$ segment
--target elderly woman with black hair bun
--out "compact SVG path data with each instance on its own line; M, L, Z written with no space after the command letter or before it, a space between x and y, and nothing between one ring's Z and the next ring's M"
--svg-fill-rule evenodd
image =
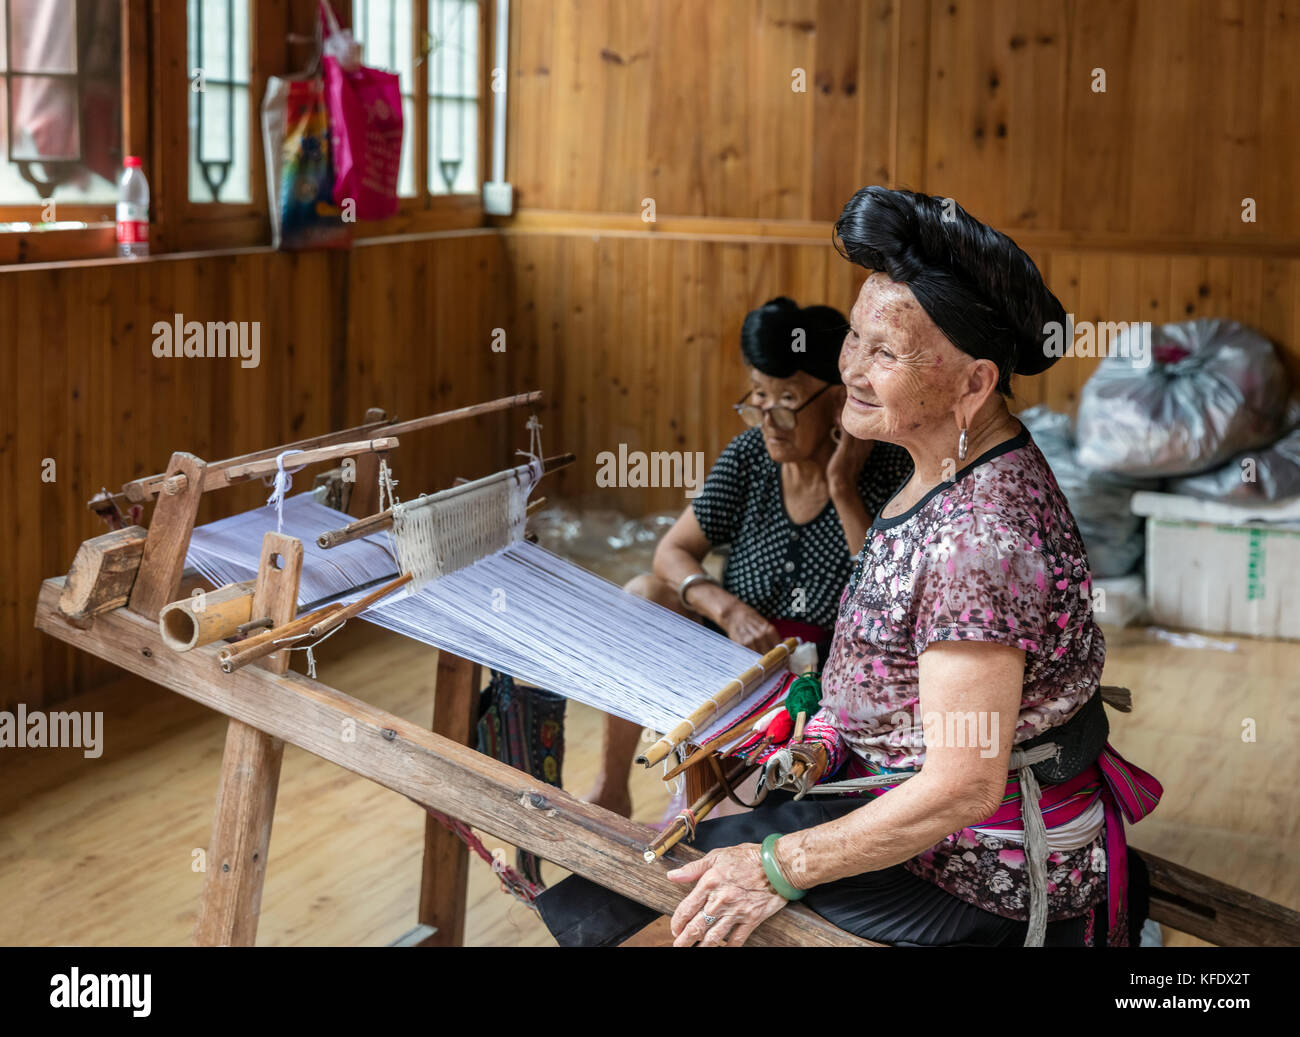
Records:
M835 228L843 255L871 271L858 296L838 362L847 394L841 421L849 436L904 447L914 471L875 518L839 606L834 638L823 673L821 706L799 741L766 760L765 788L776 789L752 812L702 822L695 841L708 855L668 874L690 888L671 920L677 945L740 945L765 920L794 898L850 933L883 943L925 945L1126 945L1135 940L1146 912L1145 871L1126 845L1124 821L1137 822L1159 803L1160 784L1111 748L1099 690L1106 643L1093 617L1088 559L1075 522L1043 455L1007 405L1011 374L1034 375L1054 362L1044 343L1065 325L1066 314L1030 259L1015 243L943 198L874 186L862 189L847 203ZM561 944L619 943L655 917L651 910L575 876L545 892L537 905Z
M842 313L828 306L800 307L789 298L777 297L745 316L740 347L748 369L748 386L735 408L748 429L731 440L712 468L701 491L657 546L652 573L634 578L625 589L693 618L761 654L791 636L817 644L823 660L830 645L838 600L873 516L911 471L907 453L893 445L843 435L838 421L845 402L837 359L848 323ZM590 800L626 816L631 811L628 776L641 728L613 716L607 719L602 768ZM730 547L720 583L707 576L702 563L712 549Z

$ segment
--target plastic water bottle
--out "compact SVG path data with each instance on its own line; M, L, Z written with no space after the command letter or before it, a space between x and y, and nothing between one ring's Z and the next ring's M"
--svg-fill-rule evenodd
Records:
M125 156L123 163L124 171L119 184L119 196L116 208L117 254L124 259L149 256L149 209L150 195L148 183L141 167L141 159L137 156Z

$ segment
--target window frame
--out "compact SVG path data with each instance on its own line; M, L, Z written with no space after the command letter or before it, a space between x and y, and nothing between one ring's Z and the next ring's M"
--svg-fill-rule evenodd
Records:
M0 231L0 265L93 258L112 258L116 243L115 208L114 203L78 204L59 204L58 218L87 222L87 227L49 230ZM123 62L122 67L122 153L146 155L149 139L148 62L131 62L131 56L147 56L149 49L148 12L149 0L121 0ZM40 210L42 202L37 201L28 206L14 205L0 206L0 222L37 222L30 218Z
M123 55L123 153L143 155L151 190L151 256L271 246L260 110L268 76L297 72L309 60L314 33L317 0L249 0L249 51L250 203L200 202L190 200L188 21L186 4L171 0L121 0ZM387 220L353 224L353 241L487 226L481 187L490 170L492 117L491 60L495 44L495 0L476 0L479 21L478 176L480 188L475 194L432 194L428 182L428 71L419 53L428 27L428 0L406 0L414 5L413 34L416 121L414 162L417 196L400 199L398 213ZM113 206L83 205L60 206L59 217L89 222L86 228L0 232L0 265L114 258L115 231ZM0 207L0 220L29 221L40 205ZM352 0L332 0L342 25L352 25Z

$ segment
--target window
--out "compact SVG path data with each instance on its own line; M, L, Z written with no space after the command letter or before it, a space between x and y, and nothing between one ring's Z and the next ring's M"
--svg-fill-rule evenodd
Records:
M269 244L267 191L260 110L268 77L295 74L311 63L316 0L0 0L0 263L113 256L116 187L125 154L140 155L152 194L151 249L156 253ZM479 94L485 78L489 0L334 0L334 9L362 46L365 63L399 75L405 116L398 213L391 220L357 225L356 237L377 236L482 225L480 186L486 159L485 111Z
M117 179L122 163L122 87L121 0L3 0L0 28L0 143L5 148L0 168L0 208L9 226L79 224L87 220L111 220Z
M477 194L480 189L478 161L479 133L478 93L479 85L479 13L477 0L429 0L428 100L429 190L431 194Z
M436 196L479 196L482 129L479 96L481 70L480 40L485 12L479 0L353 0L353 35L363 46L363 60L369 65L398 73L401 80L404 106L403 156L399 181L399 196L413 201L406 209L428 207Z
M189 135L190 157L188 188L190 201L198 203L243 203L252 202L250 162L252 134L250 128L249 0L188 0L187 48L190 83Z

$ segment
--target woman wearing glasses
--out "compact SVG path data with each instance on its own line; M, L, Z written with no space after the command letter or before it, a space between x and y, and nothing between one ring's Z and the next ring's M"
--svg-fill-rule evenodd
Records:
M633 579L625 589L695 619L760 653L791 635L818 644L820 658L825 660L841 595L875 513L912 472L910 457L900 446L842 435L838 420L846 399L837 361L849 323L839 311L827 306L800 307L789 298L777 297L747 315L741 331L741 350L749 371L749 388L734 408L748 428L731 441L715 463L701 491L657 546L652 572ZM626 720L608 717L601 773L590 800L624 815L630 814L629 771L641 729ZM701 562L713 549L730 547L720 583L706 573Z

